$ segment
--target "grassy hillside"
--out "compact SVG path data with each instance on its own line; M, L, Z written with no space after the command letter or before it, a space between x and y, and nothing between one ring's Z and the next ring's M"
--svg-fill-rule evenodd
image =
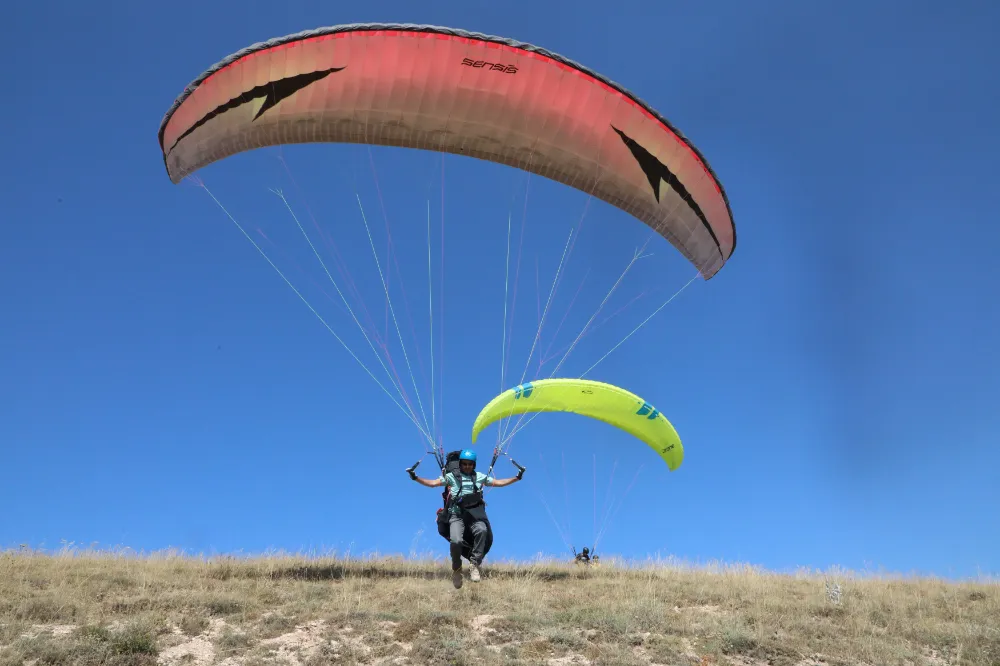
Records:
M453 589L444 561L287 556L207 559L164 553L138 556L124 553L73 551L51 554L23 551L0 554L0 664L167 665L249 664L451 664L788 665L1000 664L1000 586L994 582L952 583L931 579L890 579L843 574L777 575L747 567L689 567L661 562L628 565L612 562L588 569L562 563L486 564L483 582Z

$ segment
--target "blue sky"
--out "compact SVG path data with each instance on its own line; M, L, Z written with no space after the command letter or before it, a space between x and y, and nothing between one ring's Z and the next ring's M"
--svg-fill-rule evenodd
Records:
M61 541L214 552L328 548L358 552L444 552L431 520L441 497L409 481L401 471L424 453L417 431L200 188L168 181L155 139L159 120L183 86L216 61L254 42L314 27L362 20L432 23L508 36L548 47L608 75L656 107L698 145L727 188L740 237L734 258L714 280L694 283L587 376L628 387L663 410L686 443L685 465L671 474L642 444L605 425L570 415L541 416L514 439L510 453L529 468L524 483L490 493L496 560L567 552L546 506L578 547L594 539L594 513L621 501L597 548L607 554L750 562L777 569L838 566L963 576L1000 572L1000 432L997 273L989 265L1000 236L991 189L1000 142L995 111L998 7L988 3L881 2L877 3L415 3L392 0L368 6L307 2L174 3L18 4L7 17L0 249L0 440L4 456L0 544L57 547ZM337 243L374 319L385 326L385 298L354 192L361 197L380 261L387 265L386 219L395 249L390 291L428 416L431 376L426 213L430 202L433 279L435 412L447 449L465 446L478 409L521 375L563 245L586 207L583 193L514 170L451 156L353 146L309 146L242 154L201 171L206 185L249 231L266 233L275 262L370 368L381 370L350 318L319 290L325 276L271 188L280 188L306 224L312 214ZM553 353L574 338L649 231L617 208L591 203L540 339ZM656 237L602 314L625 310L581 340L559 373L576 377L694 275L675 250ZM500 384L507 216L524 238L507 382ZM477 447L488 456L495 429ZM406 372L398 343L392 359Z

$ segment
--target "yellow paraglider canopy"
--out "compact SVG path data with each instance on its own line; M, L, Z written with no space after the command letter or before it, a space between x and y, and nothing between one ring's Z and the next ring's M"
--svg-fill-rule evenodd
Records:
M571 412L597 419L624 430L647 444L662 458L672 472L681 465L684 456L683 447L678 434L671 423L656 409L646 401L625 389L602 382L581 379L551 378L525 383L504 392L489 402L474 421L471 441L475 443L480 432L489 425L501 419L520 414L543 412Z

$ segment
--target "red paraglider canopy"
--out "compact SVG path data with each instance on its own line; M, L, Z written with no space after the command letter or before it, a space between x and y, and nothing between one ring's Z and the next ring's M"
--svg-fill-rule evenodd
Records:
M175 183L207 164L242 151L272 145L311 142L351 142L417 148L466 155L530 171L594 195L641 220L674 245L708 279L718 272L735 250L736 236L730 206L720 183L698 150L660 115L623 88L579 64L538 47L503 38L440 27L402 24L357 24L318 29L257 44L232 55L205 72L182 93L162 120L159 139L169 177Z

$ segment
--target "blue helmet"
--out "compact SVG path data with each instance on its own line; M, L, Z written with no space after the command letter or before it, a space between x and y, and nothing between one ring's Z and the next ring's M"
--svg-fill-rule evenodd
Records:
M477 459L477 456L475 452L469 449L466 449L461 451L459 458L460 461L470 461L475 463Z

